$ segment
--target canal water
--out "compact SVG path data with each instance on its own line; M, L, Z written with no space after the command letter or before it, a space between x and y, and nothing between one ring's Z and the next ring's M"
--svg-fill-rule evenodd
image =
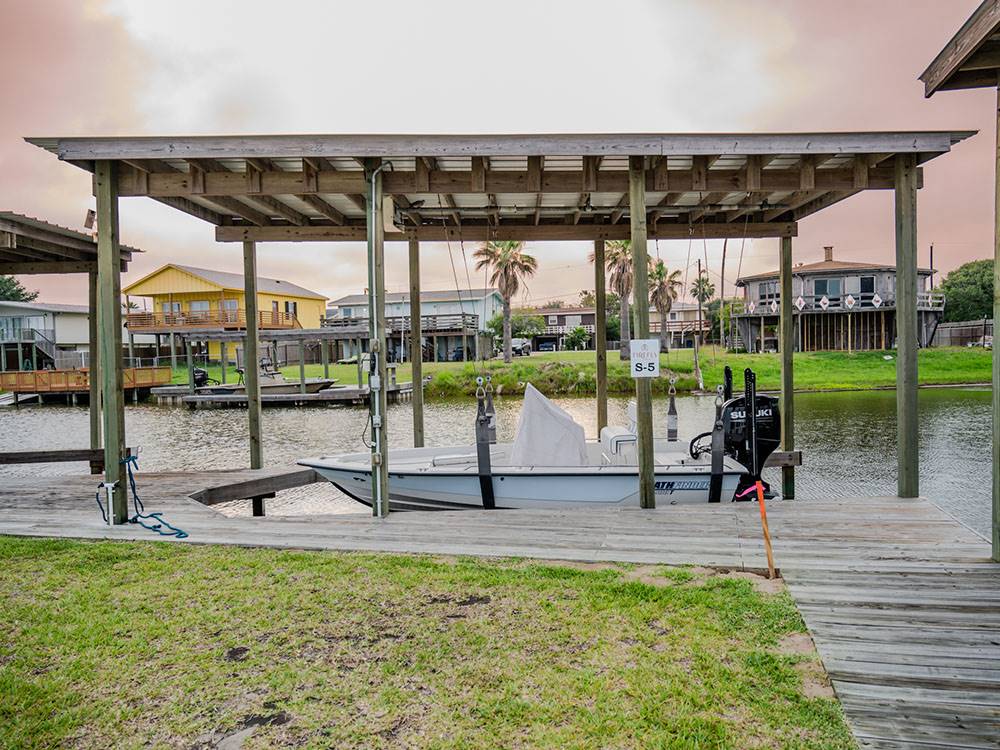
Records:
M796 394L795 400L796 446L804 452L804 466L797 471L797 494L801 500L819 501L840 495L863 496L895 494L895 392L889 391ZM990 531L990 390L972 389L923 389L919 392L921 493L985 537ZM139 446L141 471L189 470L245 467L247 459L246 412L242 410L196 410L148 405L129 406L126 410L127 444ZM347 407L320 408L268 408L264 410L264 448L267 465L287 465L302 457L361 450L367 409ZM87 408L47 405L0 409L0 451L82 447L89 441ZM425 433L428 446L472 442L475 405L468 401L429 401L425 407ZM368 511L326 483L281 493L267 504L269 514L290 515ZM714 412L713 397L679 396L680 434L690 436L709 429ZM403 403L389 406L390 446L409 447L412 434L411 405ZM596 410L593 398L559 398L555 401L583 425L589 438L596 435ZM498 439L512 439L522 401L517 398L497 399ZM81 472L81 464L56 464L48 466L26 465L0 467L0 488L3 476ZM611 398L608 413L611 423L624 424L628 398ZM654 430L665 434L666 399L657 398L654 403ZM248 514L247 502L216 506L228 514ZM777 470L767 478L781 487Z

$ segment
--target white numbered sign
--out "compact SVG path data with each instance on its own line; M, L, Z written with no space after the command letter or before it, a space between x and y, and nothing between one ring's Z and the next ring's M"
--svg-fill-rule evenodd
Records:
M660 343L658 339L639 339L630 341L630 365L632 378L651 378L658 377L660 373Z

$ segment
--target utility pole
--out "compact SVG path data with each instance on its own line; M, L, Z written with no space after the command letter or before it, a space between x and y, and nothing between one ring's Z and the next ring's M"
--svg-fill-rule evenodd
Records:
M704 383L700 367L699 352L699 345L702 332L702 305L700 283L702 272L701 259L697 260L697 277L696 286L697 290L696 297L698 304L698 310L697 331L693 338L694 342L694 373L700 390L704 390Z

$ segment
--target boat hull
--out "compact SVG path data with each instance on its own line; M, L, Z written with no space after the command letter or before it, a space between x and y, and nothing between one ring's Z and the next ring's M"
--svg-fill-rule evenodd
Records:
M504 467L496 466L491 477L496 508L546 508L576 506L639 506L638 468L619 466L590 466L575 468ZM390 508L399 510L412 509L462 509L483 507L479 475L474 466L462 466L453 471L402 467L395 469L390 455L389 486ZM655 471L654 490L658 505L708 503L710 466L701 464L688 466L679 465L664 467ZM355 460L320 459L302 460L299 464L310 467L352 498L367 505L371 504L371 469ZM721 499L725 502L732 501L740 476L746 471L730 464L724 473Z

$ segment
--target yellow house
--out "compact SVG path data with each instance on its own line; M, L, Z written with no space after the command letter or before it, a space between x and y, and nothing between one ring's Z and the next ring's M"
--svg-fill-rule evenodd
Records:
M175 264L167 264L121 290L126 296L151 298L151 310L141 312L129 312L126 317L129 332L159 335L200 331L242 330L246 327L244 275ZM257 277L257 299L260 329L289 328L320 328L327 300L325 296L283 280ZM209 349L209 358L219 358L220 344L213 342Z

